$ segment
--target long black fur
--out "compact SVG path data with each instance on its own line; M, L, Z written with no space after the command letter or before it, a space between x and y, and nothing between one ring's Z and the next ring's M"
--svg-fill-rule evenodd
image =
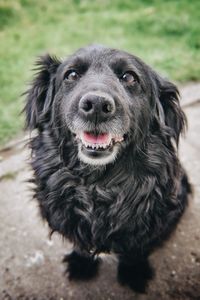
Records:
M94 259L99 252L113 252L119 257L118 278L122 284L126 284L137 291L144 292L147 282L154 275L147 260L150 253L167 239L176 226L185 209L190 188L186 174L179 161L177 151L179 137L186 124L186 118L179 104L179 94L175 85L163 79L139 59L122 51L96 46L91 46L80 50L63 62L48 55L41 57L37 63L39 70L30 88L27 92L27 99L25 108L27 129L36 129L36 136L31 140L30 145L32 152L32 166L34 171L35 197L39 204L42 217L47 220L52 232L57 231L70 240L74 245L74 250L71 255L66 256L65 260L69 263L68 270L70 279L90 278L95 275L99 263ZM68 117L73 118L76 114L75 104L86 89L92 90L95 81L99 90L103 84L107 89L108 93L124 94L118 100L122 108L117 114L125 119L128 114L130 119L125 141L115 162L103 166L96 167L85 164L78 158L77 144L68 124ZM135 68L137 74L134 86L124 86L118 78L118 70L112 71L119 62L121 68L126 68L124 61ZM81 69L81 80L74 83L67 83L63 76L65 70L74 58L76 67ZM111 66L109 62L115 58L117 62ZM123 97L129 100L126 104L122 103Z

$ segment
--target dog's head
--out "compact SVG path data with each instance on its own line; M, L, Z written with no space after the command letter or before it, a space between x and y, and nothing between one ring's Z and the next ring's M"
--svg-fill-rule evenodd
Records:
M67 59L62 62L48 55L38 60L39 71L28 93L27 102L25 107L27 124L28 128L42 131L46 128L59 131L61 136L68 135L73 139L74 144L78 145L78 156L82 162L92 165L105 165L113 162L119 157L122 150L131 145L137 147L143 143L146 137L161 131L178 143L179 136L184 126L185 118L179 104L179 95L176 86L162 78L138 58L125 52L100 46L91 46L81 49Z

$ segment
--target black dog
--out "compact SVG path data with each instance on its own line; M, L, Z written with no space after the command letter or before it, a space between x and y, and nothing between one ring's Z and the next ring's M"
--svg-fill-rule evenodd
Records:
M64 259L68 262L69 279L84 279L95 276L99 261L96 255L101 252L114 253L119 257L118 278L121 283L129 286L137 291L144 292L148 279L152 278L153 273L148 263L148 255L166 239L174 229L185 209L190 188L186 175L177 156L178 137L184 128L186 121L185 116L179 105L179 94L175 85L163 79L138 58L125 52L100 46L91 46L79 50L65 61L61 61L47 55L38 61L39 71L31 87L27 93L27 100L25 108L27 127L32 130L37 128L37 134L30 143L33 155L32 162L36 187L35 196L39 203L42 217L47 220L51 229L60 233L74 244L74 251Z

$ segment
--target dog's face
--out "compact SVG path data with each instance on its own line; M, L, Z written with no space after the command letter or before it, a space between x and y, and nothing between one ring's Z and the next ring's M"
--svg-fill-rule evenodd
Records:
M44 58L40 64L42 68L29 93L26 109L27 115L27 122L30 127L43 128L42 124L49 122L49 127L59 123L63 135L65 130L71 132L74 144L78 144L78 156L82 162L92 165L105 165L113 162L120 157L120 153L131 143L139 145L150 131L162 126L170 129L173 137L177 140L184 123L184 116L178 104L178 93L176 87L172 84L163 80L138 58L125 52L99 46L91 46L79 50L66 60L60 62L48 56Z
M84 162L89 164L100 165L109 163L115 160L132 128L132 134L144 124L137 124L142 119L148 121L150 115L151 107L149 99L150 92L140 65L134 57L126 53L101 47L91 47L80 50L59 66L56 77L56 84L59 88L55 100L61 99L60 108L63 121L75 136L78 143L79 158Z

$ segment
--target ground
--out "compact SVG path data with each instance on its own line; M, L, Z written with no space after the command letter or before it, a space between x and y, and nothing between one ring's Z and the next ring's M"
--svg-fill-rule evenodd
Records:
M142 295L136 294L127 288L119 286L116 279L116 258L108 255L102 255L102 262L98 277L92 281L84 282L69 282L64 272L64 267L61 261L64 254L70 251L71 245L56 235L49 239L47 225L40 220L36 202L31 200L30 186L25 181L31 177L31 171L28 165L30 154L25 144L28 136L13 141L0 152L0 190L1 194L0 203L1 207L0 214L0 266L1 270L0 285L0 299L5 300L88 300L165 300L181 300L200 299L200 166L200 140L199 136L200 128L200 84L180 87L182 94L181 103L188 118L188 132L185 140L181 140L180 149L181 160L188 172L193 185L194 193L187 210L171 239L160 249L151 255L151 262L157 272L155 278L150 284L147 293Z

